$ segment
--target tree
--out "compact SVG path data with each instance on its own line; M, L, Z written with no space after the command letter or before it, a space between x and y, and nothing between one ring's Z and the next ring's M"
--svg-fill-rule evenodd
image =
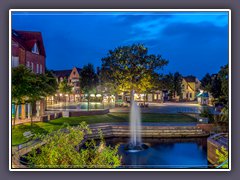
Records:
M16 120L16 116L18 109L18 105L21 104L25 103L28 99L29 101L29 93L33 93L34 89L33 88L33 84L35 84L36 78L35 79L35 74L28 68L27 68L23 65L19 65L18 67L12 68L12 92L11 90L12 97L12 101L15 107L14 122L14 127L15 125Z
M88 112L90 109L90 93L96 91L96 88L98 84L98 80L97 75L92 64L87 64L89 65L85 65L80 73L80 86L82 90L86 95L87 93L88 99Z
M82 123L78 126L74 127L67 126L63 129L44 136L40 137L41 140L44 145L40 147L40 152L36 148L31 151L29 155L26 156L29 166L35 168L115 168L119 166L121 162L121 157L117 154L118 150L118 146L114 147L106 146L103 138L100 133L101 141L99 145L93 140L88 141L84 144L80 145L81 143L87 135L92 134L86 123Z
M208 92L211 92L212 80L212 78L208 72L202 79L201 82L200 88Z
M147 77L148 79L157 70L161 69L164 66L168 64L168 61L164 59L159 55L148 54L148 49L141 44L134 44L130 46L117 47L115 50L110 50L108 55L102 59L102 70L105 72L104 75L110 82L116 86L119 91L126 92L131 92L131 100L133 100L133 92L141 92L143 91L142 87L145 87L141 84L145 81L142 80Z
M222 91L221 95L223 96L220 97L222 102L226 105L228 103L229 91L229 77L228 64L224 66L223 66L218 73L218 78L220 79L221 83L221 93Z
M177 96L180 96L181 94L182 87L181 89L182 81L182 75L178 72L173 73L175 74L170 73L166 75L161 79L161 83L164 89L165 89L169 90L169 94L171 98L175 98L177 94Z
M12 97L13 103L17 105L25 103L30 103L32 107L35 101L40 100L49 95L55 94L56 90L56 81L54 77L48 72L45 74L37 74L33 73L30 69L22 65L19 65L19 66L12 69ZM31 119L31 125L32 123L32 108L30 113ZM14 127L16 118L14 115Z
M61 92L64 96L65 94L65 103L67 101L66 96L67 95L71 93L72 91L72 86L68 84L68 82L66 78L64 78L63 81L60 82L58 87L60 94Z
M56 80L52 74L52 73L48 71L47 70L45 74L34 74L35 78L31 85L32 89L33 90L28 93L28 102L30 102L32 107L36 101L42 100L46 97L50 95L52 95L56 93L57 88L57 84ZM31 126L32 124L32 113L33 115L32 111L30 114L31 118Z
M221 67L220 71L216 74L211 74L213 75L206 74L201 81L201 88L206 91L211 93L211 94L217 101L223 103L225 106L228 102L228 96L229 92L228 87L229 84L228 79L228 64L226 65Z
M174 89L173 87L174 94L174 98L176 95L179 96L181 95L182 87L182 76L179 72L175 72L173 78L174 78L173 81L173 85Z

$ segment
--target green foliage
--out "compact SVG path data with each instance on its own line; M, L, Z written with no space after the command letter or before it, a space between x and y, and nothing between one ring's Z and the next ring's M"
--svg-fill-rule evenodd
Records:
M129 114L127 113L108 113L110 114L102 115L97 115L85 116L77 117L61 118L53 120L49 122L38 122L33 124L31 127L29 123L22 124L20 125L16 125L16 127L12 129L12 145L16 145L24 143L26 140L22 134L26 131L30 131L34 134L45 134L50 133L59 129L63 128L62 126L67 123L71 126L76 126L80 124L80 123L84 121L88 123L88 124L103 123L129 122ZM149 113L145 113L147 114L142 114L142 122L163 122L172 123L179 122L177 123L186 122L196 122L196 119L190 116L186 116L182 114L163 114Z
M91 93L89 92L94 91L97 85L98 81L97 75L94 69L94 66L91 64L87 64L89 65L85 65L80 73L80 86L82 89L84 93Z
M27 68L23 65L19 65L18 67L12 68L12 90L11 95L12 93L12 99L13 103L18 104L24 103L27 99L28 100L29 93L33 93L33 84L35 84L36 79L36 75L28 68Z
M214 74L212 75L206 74L201 81L201 88L206 91L211 93L212 96L216 99L218 99L218 102L221 102L225 104L225 106L228 102L228 96L229 92L228 87L229 84L228 79L228 64L224 66L223 66L218 73L219 74Z
M159 55L148 54L148 49L141 44L134 44L130 46L125 46L119 47L113 50L110 50L108 56L102 59L102 70L101 76L102 74L102 80L111 84L119 91L123 92L135 90L137 92L143 92L150 88L151 84L146 82L145 80L152 82L150 79L155 77L152 76L156 70L160 69L164 66L168 64L168 61L164 59Z
M229 105L228 104L222 109L221 114L222 112L220 119L222 122L229 122Z
M212 92L211 91L212 78L209 73L208 73L202 78L200 88L208 92Z
M63 81L60 82L58 88L60 93L66 94L70 94L72 90L72 86L68 84L68 82L66 78L64 78Z
M229 163L225 161L229 160L228 159L228 150L222 146L220 150L216 149L216 154L218 159L218 163L221 164L225 162L226 162L226 163L221 166L221 168L228 168L228 165Z
M30 154L26 157L29 163L29 166L35 168L114 168L120 165L121 161L121 157L117 154L118 150L118 145L114 148L106 146L104 140L102 139L99 147L94 140L85 143L85 148L79 147L79 145L86 135L91 134L91 130L87 127L86 123L82 122L79 126L74 127L68 126L66 128L62 129L50 134L41 137L42 141L44 144L37 152L37 149L32 150Z
M88 96L88 111L90 107L89 103L90 101L90 93L95 93L97 92L98 78L98 77L94 69L94 66L91 64L87 64L89 65L85 65L80 73L80 85L82 92L87 94Z
M199 115L202 117L208 118L209 122L209 123L213 123L214 121L214 116L208 108L206 107L207 108L203 108L203 109Z
M182 82L182 75L178 72L173 73L175 74L170 73L166 75L161 79L162 89L166 89L170 91L169 92L171 98L175 98L176 95L179 96L181 95L182 86L181 88Z
M56 90L56 81L54 77L48 72L45 74L37 74L33 73L30 69L23 65L19 65L18 67L12 68L12 100L14 104L19 104L29 102L30 102L32 105L35 101L40 100L49 95L55 94ZM14 119L14 127L15 125L15 117Z

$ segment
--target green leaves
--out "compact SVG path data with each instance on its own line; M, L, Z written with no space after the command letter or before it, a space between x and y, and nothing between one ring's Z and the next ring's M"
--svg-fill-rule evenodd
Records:
M112 84L112 86L116 85L118 90L123 92L126 91L131 91L133 88L137 92L143 92L147 89L151 89L150 84L145 83L147 79L151 84L155 82L153 74L154 74L156 70L160 69L164 66L168 64L168 61L164 59L159 55L148 54L148 49L141 44L134 44L130 46L125 46L119 47L113 50L110 50L108 56L102 59L102 68L101 79L103 82L107 82ZM148 78L145 77L148 76Z
M56 83L57 85L55 78L48 72L45 74L36 74L34 73L28 68L23 65L19 65L18 67L12 68L12 97L13 103L18 104L27 102L31 102L42 99L42 98L47 96L56 92Z
M228 150L222 146L220 150L216 149L216 154L218 159L218 163L225 163L220 167L223 168L228 168L228 161L227 163L228 157Z
M89 93L89 92L94 90L96 87L98 82L98 78L96 73L95 72L94 68L92 64L87 64L89 65L84 66L81 72L80 73L80 86L84 93Z
M70 94L72 90L72 86L68 84L66 77L65 79L64 77L63 81L60 82L58 88L60 93L66 94Z
M81 142L87 134L91 134L91 131L88 127L85 122L76 127L72 127L68 126L63 129L59 130L55 132L44 136L42 140L45 144L39 149L37 154L37 149L32 150L30 154L26 157L29 163L30 167L41 168L113 168L119 166L121 162L121 157L117 154L118 150L118 145L114 148L106 146L103 138L100 133L101 139L99 147L95 140L87 141L84 147L80 147L80 151L78 147Z

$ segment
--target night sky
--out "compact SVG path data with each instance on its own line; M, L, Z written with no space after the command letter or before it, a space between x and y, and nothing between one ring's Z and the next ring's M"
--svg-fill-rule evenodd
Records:
M101 66L101 58L106 56L109 50L119 46L128 45L135 43L142 43L148 48L150 53L163 55L161 56L169 61L169 64L164 68L163 73L173 72L177 71L184 75L194 75L201 79L207 72L212 73L217 73L222 66L228 63L228 12L54 12L14 12L12 16L12 28L16 30L37 31L42 32L47 58L46 57L47 68L56 70L65 69L70 69L75 66L80 67L90 62L96 66Z

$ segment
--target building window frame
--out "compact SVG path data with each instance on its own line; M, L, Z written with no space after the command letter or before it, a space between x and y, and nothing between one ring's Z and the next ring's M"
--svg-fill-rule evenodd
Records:
M12 67L17 67L19 64L19 57L17 56L12 56Z
M39 64L37 62L36 67L36 73L39 73Z
M31 70L34 71L34 64L35 63L31 62Z

